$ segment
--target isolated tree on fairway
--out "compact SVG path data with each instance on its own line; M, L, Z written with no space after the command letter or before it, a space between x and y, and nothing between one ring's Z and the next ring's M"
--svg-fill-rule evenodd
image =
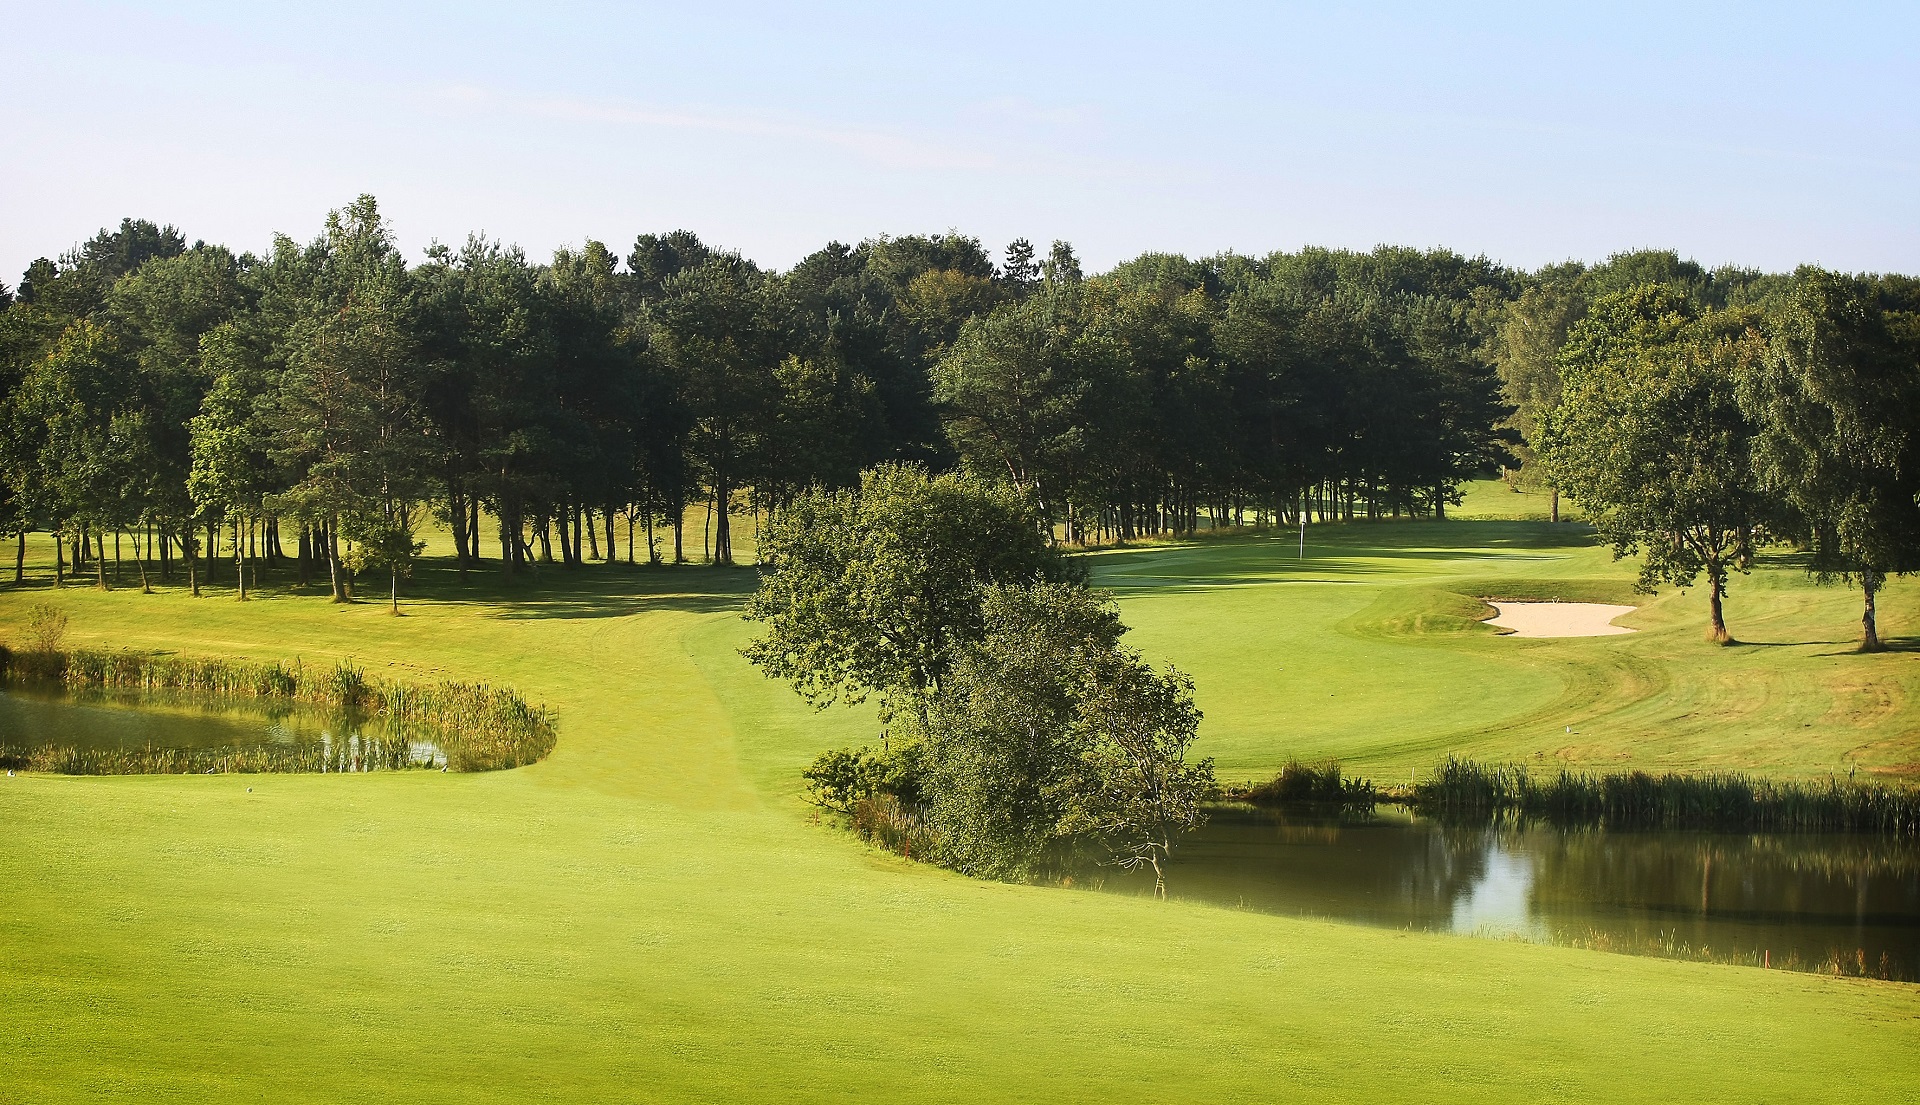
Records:
M1757 537L1774 508L1755 476L1752 454L1753 429L1737 401L1736 386L1743 361L1753 354L1752 317L1736 313L1704 314L1680 293L1664 285L1648 285L1597 300L1586 318L1573 329L1561 359L1563 399L1548 417L1543 441L1547 461L1564 490L1583 507L1616 556L1643 553L1638 587L1648 592L1661 582L1687 587L1703 572L1709 580L1712 639L1730 644L1722 606L1729 573L1750 568Z
M1920 332L1914 316L1889 313L1876 300L1876 289L1863 280L1809 268L1801 270L1775 321L1770 347L1746 377L1743 395L1760 429L1755 458L1769 487L1784 495L1806 521L1812 549L1811 569L1817 576L1859 581L1864 597L1862 651L1880 651L1875 598L1888 576L1920 569Z
M950 675L931 695L923 716L908 720L909 735L919 743L928 821L940 842L942 862L971 874L1008 878L1029 877L1047 862L1088 847L1106 852L1125 866L1150 866L1163 893L1163 864L1176 833L1199 823L1199 802L1212 784L1211 763L1185 761L1201 715L1193 705L1191 683L1175 671L1158 672L1118 642L1125 629L1106 597L1071 584L992 585L982 590L982 633L959 647Z
M982 631L980 588L985 584L1075 579L1078 568L1048 546L1032 499L1013 488L965 474L930 475L916 466L888 465L864 473L859 490L810 490L773 515L761 536L762 555L771 568L746 606L746 618L767 624L767 632L743 652L770 677L786 679L808 700L823 706L840 699L855 704L876 693L890 712L939 685L952 664L956 648Z

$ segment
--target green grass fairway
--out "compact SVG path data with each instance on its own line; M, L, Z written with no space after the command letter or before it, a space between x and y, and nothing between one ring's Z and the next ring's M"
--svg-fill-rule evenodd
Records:
M0 1102L1034 1101L1896 1102L1920 1100L1920 988L1314 922L1142 899L977 882L877 854L814 819L798 799L797 771L823 746L867 739L872 718L858 710L816 714L733 653L750 631L734 614L752 572L686 568L630 572L594 566L502 594L492 578L428 569L405 619L265 587L257 601L73 588L0 591L0 640L15 635L30 602L53 600L71 612L73 643L261 657L351 658L384 672L506 681L558 711L561 744L541 765L489 775L0 778ZM1853 656L1856 593L1808 586L1788 567L1737 580L1728 615L1747 648L1715 649L1703 640L1700 596L1662 596L1628 619L1646 633L1570 641L1503 641L1477 622L1476 594L1617 595L1631 574L1569 526L1468 521L1315 528L1304 563L1287 540L1250 535L1100 554L1097 580L1120 594L1137 645L1194 673L1207 714L1204 743L1228 777L1269 771L1291 755L1330 756L1399 776L1449 751L1586 764L1729 766L1813 776L1853 763L1901 778L1920 774L1913 655ZM1884 602L1887 632L1912 646L1920 589L1903 580Z

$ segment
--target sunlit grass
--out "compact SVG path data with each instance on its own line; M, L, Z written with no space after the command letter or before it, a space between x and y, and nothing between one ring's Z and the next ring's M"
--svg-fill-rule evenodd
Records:
M562 738L543 762L503 773L269 777L0 778L0 1093L28 1101L1032 1100L1169 1101L1424 1099L1466 1101L1708 1100L1898 1100L1910 1091L1919 1033L1913 987L1353 927L1181 904L983 883L916 866L813 821L798 797L799 770L823 748L874 739L870 711L813 712L734 653L750 631L733 615L751 570L554 568L514 585L426 565L401 618L288 590L283 572L244 605L220 582L194 601L178 579L155 595L44 586L0 595L0 639L40 600L70 611L72 645L329 665L345 659L382 678L503 683L552 708ZM1836 642L1716 651L1699 640L1697 599L1666 596L1627 620L1643 634L1572 642L1499 640L1472 620L1473 579L1626 579L1604 554L1513 523L1326 527L1310 533L1309 562L1289 563L1284 543L1243 536L1101 556L1100 581L1118 589L1135 644L1194 673L1207 714L1203 750L1247 777L1270 776L1289 758L1338 759L1382 775L1431 766L1451 750L1578 764L1683 760L1820 777L1850 754L1869 766L1911 762L1910 655L1863 659L1847 650L1851 594L1811 589L1789 570L1736 582L1730 614L1742 639ZM1886 601L1889 631L1910 634L1914 590L1903 582Z

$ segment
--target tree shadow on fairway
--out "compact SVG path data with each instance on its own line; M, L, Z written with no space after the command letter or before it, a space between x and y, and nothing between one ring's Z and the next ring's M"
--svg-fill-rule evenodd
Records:
M757 584L759 574L751 569L685 565L636 567L592 565L570 569L544 565L539 577L480 584L457 585L441 595L423 588L420 596L451 604L469 604L489 607L489 616L506 620L612 618L657 611L716 613L738 609Z
M759 573L750 567L718 567L703 565L659 565L591 564L573 568L544 563L538 572L507 579L500 574L497 562L486 562L461 574L450 556L419 560L412 577L400 581L399 605L403 614L414 605L482 608L487 616L508 619L569 619L610 618L661 610L714 613L737 609L757 585ZM283 564L271 570L259 565L257 576L250 570L249 597L253 602L330 604L331 596L324 565L303 587L292 564ZM356 606L386 606L390 580L371 572L354 582ZM4 590L49 593L92 591L91 581L71 581L56 589L49 572L42 578L31 576L21 584L9 584ZM211 579L201 578L202 596L230 600L235 594L230 564ZM153 580L156 592L183 592L187 587L183 569L176 568L170 580ZM115 591L138 592L138 582L115 585Z
M1492 565L1544 563L1562 559L1564 551L1591 546L1590 530L1542 523L1473 522L1358 522L1326 524L1308 530L1306 558L1298 556L1297 533L1274 531L1203 537L1186 542L1104 550L1090 556L1094 584L1119 594L1174 594L1292 583L1353 584L1406 576L1409 564L1424 563L1438 568L1477 562Z

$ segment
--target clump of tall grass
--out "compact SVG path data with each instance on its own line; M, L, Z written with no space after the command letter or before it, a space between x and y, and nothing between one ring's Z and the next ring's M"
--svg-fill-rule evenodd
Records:
M529 704L510 688L450 681L424 686L374 677L346 661L318 671L303 664L183 657L127 651L34 649L17 653L0 646L0 680L53 682L72 692L119 691L147 694L179 694L211 700L252 700L308 704L368 715L385 726L384 742L398 747L412 731L428 737L443 751L449 771L499 770L534 763L551 752L557 740L553 719L546 708ZM161 755L70 750L59 762L74 765L184 764L180 768L157 766L155 771L195 770L209 750L173 750ZM216 770L339 770L343 768L296 766L307 761L269 749L225 751L227 759L206 762ZM112 768L68 773L144 773L141 767ZM242 763L287 764L283 767L221 767ZM34 766L31 770L67 770Z
M1490 766L1450 757L1427 779L1413 786L1412 804L1422 811L1445 815L1488 816L1507 812L1564 824L1593 824L1624 828L1710 828L1782 831L1841 831L1895 835L1920 833L1920 789L1846 783L1833 779L1817 783L1774 782L1736 773L1689 774L1632 772L1599 774L1565 771L1540 780L1521 765Z
M1336 761L1314 766L1290 759L1273 779L1240 789L1226 791L1226 797L1262 806L1309 804L1372 807L1378 799L1371 781L1343 776L1341 767Z
M872 844L910 859L933 860L938 850L938 838L918 809L902 802L892 794L875 792L851 801L848 811L855 833Z
M32 651L40 653L55 653L61 650L69 622L68 615L58 607L47 603L37 603L29 609L27 617L27 638Z

